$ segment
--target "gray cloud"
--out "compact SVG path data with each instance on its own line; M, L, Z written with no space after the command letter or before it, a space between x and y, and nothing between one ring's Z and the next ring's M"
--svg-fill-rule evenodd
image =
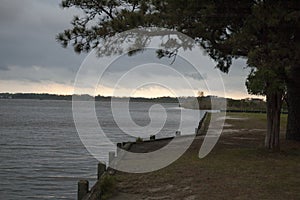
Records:
M185 73L185 76L188 77L189 77L195 80L199 81L203 80L207 78L207 75L206 74L198 75L200 74L195 72L193 73Z
M34 65L46 66L65 67L75 71L79 66L84 56L78 56L70 49L62 49L55 39L56 34L68 27L73 15L79 12L74 10L68 11L64 11L59 8L58 4L60 1L56 0L51 2L47 1L28 0L24 1L14 0L6 0L1 3L0 16L0 26L2 27L0 33L0 42L1 40L0 53L1 57L0 69L7 69L8 66L14 65L26 67L30 67Z
M63 49L55 40L56 34L69 27L72 16L81 13L77 9L63 10L59 7L60 0L43 1L39 0L28 0L24 1L16 0L2 0L0 10L0 72L0 80L19 81L25 81L43 84L43 80L68 85L72 84L80 65L86 55L76 55L71 48L67 49ZM120 76L134 67L146 63L159 63L170 66L191 81L195 88L204 86L203 82L209 77L206 73L205 69L210 68L211 74L217 73L213 69L212 62L207 59L202 60L198 67L203 68L203 74L199 75L197 71L183 58L177 57L176 61L171 65L172 59L157 59L155 50L149 50L131 57L122 56L111 65L102 80L104 86L111 86ZM249 72L242 67L246 66L244 60L237 60L228 75L223 75L225 84L230 90L235 91L245 90L244 82L246 76ZM158 68L152 68L148 73L138 72L131 74L131 80L162 80L169 81L176 88L181 89L181 85L176 81L177 77L169 74ZM133 84L128 82L124 87L129 87Z
M73 77L77 74L75 73L72 74L68 69L69 68L62 68L64 67L54 69L49 67L37 66L26 67L18 66L10 66L9 65L8 70L4 71L0 74L0 79L3 80L19 80L33 82L37 83L41 83L44 81L49 81L61 84L71 84L73 83L73 79L67 77Z
M197 72L194 66L183 58L179 56L177 56L175 60L172 58L165 58L159 59L157 56L156 49L148 49L144 51L143 52L133 56L129 56L125 55L121 56L111 64L108 68L106 72L109 74L111 74L123 72L127 72L137 66L143 65L146 63L156 63L167 66L175 70L179 73L186 77L188 77L192 78L196 80L201 80L205 78L204 76L198 73ZM160 69L159 68L155 68L151 70L151 74L147 74L141 73L140 75L142 76L157 75L162 75L162 73ZM208 65L208 63L201 63L201 65Z
M26 11L26 3L22 1L23 2L11 0L2 0L0 10L0 21L1 23L10 21L14 21L18 19L21 15L20 14L24 12L25 9ZM22 4L22 6L19 5Z

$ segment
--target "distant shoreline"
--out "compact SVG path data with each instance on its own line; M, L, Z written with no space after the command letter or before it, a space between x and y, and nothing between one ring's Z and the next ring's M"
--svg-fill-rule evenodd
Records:
M92 100L99 101L111 101L111 99L118 100L122 101L130 99L130 101L135 102L151 102L172 103L179 103L178 99L173 97L164 97L152 98L132 97L111 97L101 96L99 95L94 97L89 95L66 95L46 94L26 93L18 93L14 94L10 93L0 93L0 99L5 99L36 100L59 100L72 101L74 96L76 101L77 100L81 100L86 101Z
M117 97L103 96L99 95L95 97L87 94L81 95L62 95L52 94L22 93L0 93L0 100L3 99L36 100L46 100L69 101L73 100L78 101L93 101L110 102L112 99L120 102L125 101L136 102L169 103L174 103L181 107L188 109L211 110L211 98L214 98L215 101L219 100L224 103L224 98L220 97L211 96L195 97L177 97L179 98L165 96L167 97L148 98L144 97ZM266 113L266 102L260 99L242 99L238 100L226 98L227 104L226 112L245 112L262 113ZM283 106L282 113L287 113L287 106L284 101ZM220 106L220 110L223 110L224 108Z

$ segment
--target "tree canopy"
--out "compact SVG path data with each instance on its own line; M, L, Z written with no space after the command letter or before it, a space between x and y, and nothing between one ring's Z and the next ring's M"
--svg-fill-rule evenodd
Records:
M268 125L269 135L278 134L278 114L280 114L281 103L284 93L288 92L289 110L296 108L297 112L288 113L293 119L300 118L300 106L296 106L295 100L299 98L300 87L294 88L298 83L296 79L295 72L300 76L300 70L294 70L300 67L300 8L298 0L243 0L235 1L229 0L203 1L195 0L123 0L119 1L113 0L62 0L62 8L75 7L84 11L84 16L75 16L72 22L72 28L66 30L57 36L57 40L65 47L71 44L76 52L89 51L94 48L101 48L101 43L111 36L124 31L140 27L161 27L179 31L195 39L208 53L210 57L216 61L218 68L224 72L228 72L232 63L233 59L242 58L247 59L247 66L253 69L247 80L247 85L250 93L267 95L267 100L269 104L268 120L270 124ZM300 140L300 134L296 132L297 128L294 122L289 124L294 127L291 134ZM161 52L157 56L166 56L173 51Z

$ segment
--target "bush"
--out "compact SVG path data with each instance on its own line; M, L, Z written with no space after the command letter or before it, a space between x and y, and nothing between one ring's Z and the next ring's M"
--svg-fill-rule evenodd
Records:
M137 138L136 139L136 143L142 143L143 141L143 139L139 137Z
M114 177L109 175L105 175L101 178L100 185L102 196L101 196L103 200L105 200L111 197L114 193L116 189L116 181Z

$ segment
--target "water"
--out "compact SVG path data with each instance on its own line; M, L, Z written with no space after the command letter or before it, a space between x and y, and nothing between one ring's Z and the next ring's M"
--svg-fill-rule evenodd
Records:
M77 185L78 180L83 179L88 179L93 184L96 179L96 169L98 161L90 155L81 142L75 128L72 113L72 102L64 101L15 100L0 100L0 199L12 200L27 199L76 199ZM179 130L180 112L185 113L183 120L188 121L191 126L182 127L182 131L187 134L192 134L194 129L198 124L198 120L192 116L196 111L179 109L177 104L161 104L167 111L167 119L163 129L159 132L158 137L174 136L175 131ZM131 140L135 140L135 138L124 133L117 125L113 118L109 102L97 102L96 107L97 115L101 126L109 138L115 142L119 142ZM139 126L147 126L151 121L151 117L159 118L164 116L161 110L157 110L153 109L152 116L149 116L148 109L154 104L150 103L130 103L130 114L135 123ZM145 137L150 135L152 130L148 129L143 132L141 136ZM120 110L120 120L125 120L126 115L123 116ZM127 127L133 133L136 131ZM105 157L108 155L100 155Z

